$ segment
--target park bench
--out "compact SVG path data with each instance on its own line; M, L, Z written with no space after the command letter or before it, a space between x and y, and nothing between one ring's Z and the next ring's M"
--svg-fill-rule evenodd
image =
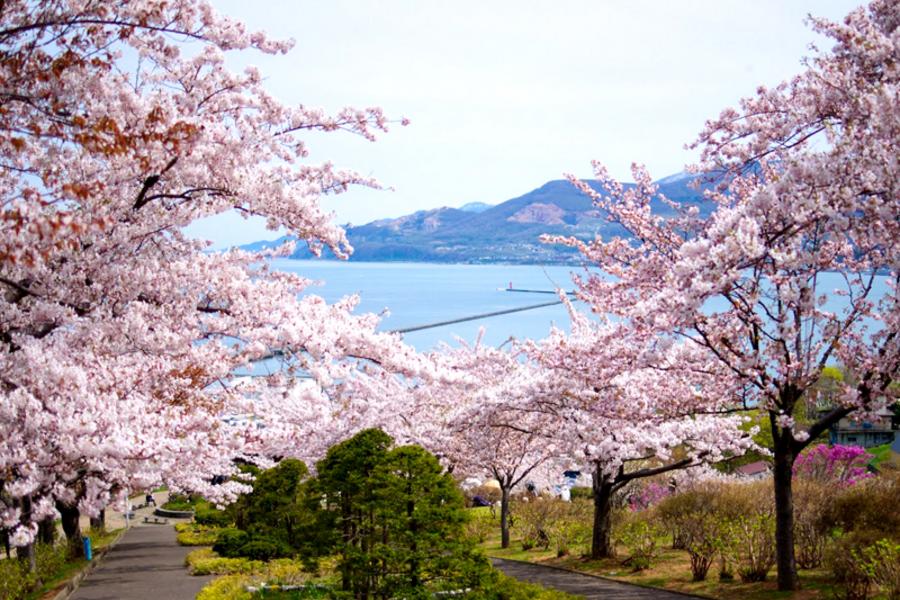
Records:
M161 524L168 524L168 519L152 516L145 516L143 520L144 523Z

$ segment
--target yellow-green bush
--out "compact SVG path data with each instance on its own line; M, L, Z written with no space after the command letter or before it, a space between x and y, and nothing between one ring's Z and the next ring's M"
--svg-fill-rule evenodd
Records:
M635 572L650 568L651 564L659 555L658 539L666 532L660 527L646 513L634 513L616 532L617 541L627 547L629 551L629 558L625 561Z
M216 579L203 588L196 600L249 600L254 595L246 590L246 586L258 586L264 583L268 585L298 585L308 582L312 576L304 570L301 562L288 559L277 559L267 563L242 559L225 559L219 558L219 560L236 561L243 560L252 565L252 571L228 574ZM192 557L199 562L215 560L215 553L208 549L203 549L192 552L188 557L188 563Z
M193 575L221 574L219 575L249 573L262 569L264 563L244 558L226 558L220 556L207 547L190 552L184 561Z
M794 514L794 531L795 551L797 566L802 569L813 569L822 565L829 537L828 533L822 526L822 521L831 493L831 488L822 482L805 479L796 479L793 484Z
M251 578L247 575L229 575L218 578L212 581L203 588L196 597L196 600L250 600L253 594L245 589Z
M210 546L215 543L221 528L208 526L195 523L177 523L175 527L177 534L176 538L178 543L185 546Z
M578 499L564 504L561 513L561 518L552 521L548 524L547 531L551 544L555 548L558 558L572 553L586 552L590 545L593 525L593 503L585 499Z
M477 512L470 509L467 513L469 518L465 526L465 533L468 538L474 540L478 543L483 543L499 526L497 519L493 518L489 512Z
M27 597L30 591L37 586L38 582L50 580L59 573L66 564L66 544L52 545L38 543L35 547L35 561L36 569L34 573L29 572L27 564L15 559L0 560L0 600L19 600Z

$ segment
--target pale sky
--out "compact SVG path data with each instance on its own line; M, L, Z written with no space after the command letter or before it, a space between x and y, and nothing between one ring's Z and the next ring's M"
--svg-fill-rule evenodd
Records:
M234 69L250 63L262 68L270 92L285 102L336 109L346 106L381 106L391 118L409 117L409 127L396 126L374 143L340 132L309 138L312 162L327 160L376 177L393 191L356 190L324 200L338 222L356 224L441 206L457 206L474 201L495 204L520 195L568 172L588 178L592 158L604 162L615 176L630 181L630 163L645 163L657 179L680 171L696 157L683 146L694 139L706 121L762 85L773 86L799 72L811 42L831 48L803 23L807 13L838 20L861 3L854 0L619 0L567 1L457 0L453 2L381 0L211 0L220 11L279 38L294 38L297 44L289 55L273 57L248 52L234 58ZM213 240L218 247L277 237L260 224L229 216L188 229L195 236Z

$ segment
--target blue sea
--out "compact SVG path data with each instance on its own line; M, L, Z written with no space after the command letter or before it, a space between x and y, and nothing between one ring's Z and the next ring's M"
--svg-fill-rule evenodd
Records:
M467 265L420 263L377 263L307 260L274 259L271 264L273 268L320 281L321 285L309 288L309 292L319 295L332 302L350 294L359 293L361 300L357 312L381 313L386 310L390 313L381 320L380 330L397 330L555 301L557 297L551 294L506 291L509 287L552 292L558 287L572 291L571 271L584 272L577 267L518 265ZM457 338L472 343L481 327L485 328L485 344L498 345L511 338L545 338L553 324L568 331L569 319L566 309L560 304L520 312L438 327L403 334L404 340L420 351L430 350L442 342L457 346Z
M438 264L428 263L377 263L307 260L276 259L271 262L274 269L292 272L322 282L308 290L332 302L350 294L359 293L361 301L357 311L379 313L386 310L390 313L381 320L380 330L404 329L554 301L557 297L551 294L511 292L508 287L551 292L558 288L573 290L571 273L585 273L583 268L567 266ZM511 337L539 339L547 335L552 325L569 330L569 316L564 306L558 305L436 327L404 334L404 340L420 351L431 350L442 342L457 346L459 338L472 343L481 327L485 328L485 343L499 345ZM842 276L836 272L819 275L819 293L828 293L828 299L823 308L830 311L842 311L848 304L847 299L830 293L834 289L844 287ZM888 289L887 276L878 276L871 299L881 298ZM723 310L722 298L710 301L709 310ZM576 306L587 312L588 306L576 302Z

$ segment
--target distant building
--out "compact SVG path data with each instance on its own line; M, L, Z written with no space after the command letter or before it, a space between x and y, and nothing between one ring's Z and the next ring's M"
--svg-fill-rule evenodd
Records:
M760 480L768 478L771 472L771 466L765 461L758 461L741 466L735 469L734 473L739 477L752 480Z
M858 421L848 418L841 419L839 423L830 430L830 444L861 446L867 448L894 443L897 431L892 426L892 411L886 408L878 411L877 415L882 419L878 422Z

